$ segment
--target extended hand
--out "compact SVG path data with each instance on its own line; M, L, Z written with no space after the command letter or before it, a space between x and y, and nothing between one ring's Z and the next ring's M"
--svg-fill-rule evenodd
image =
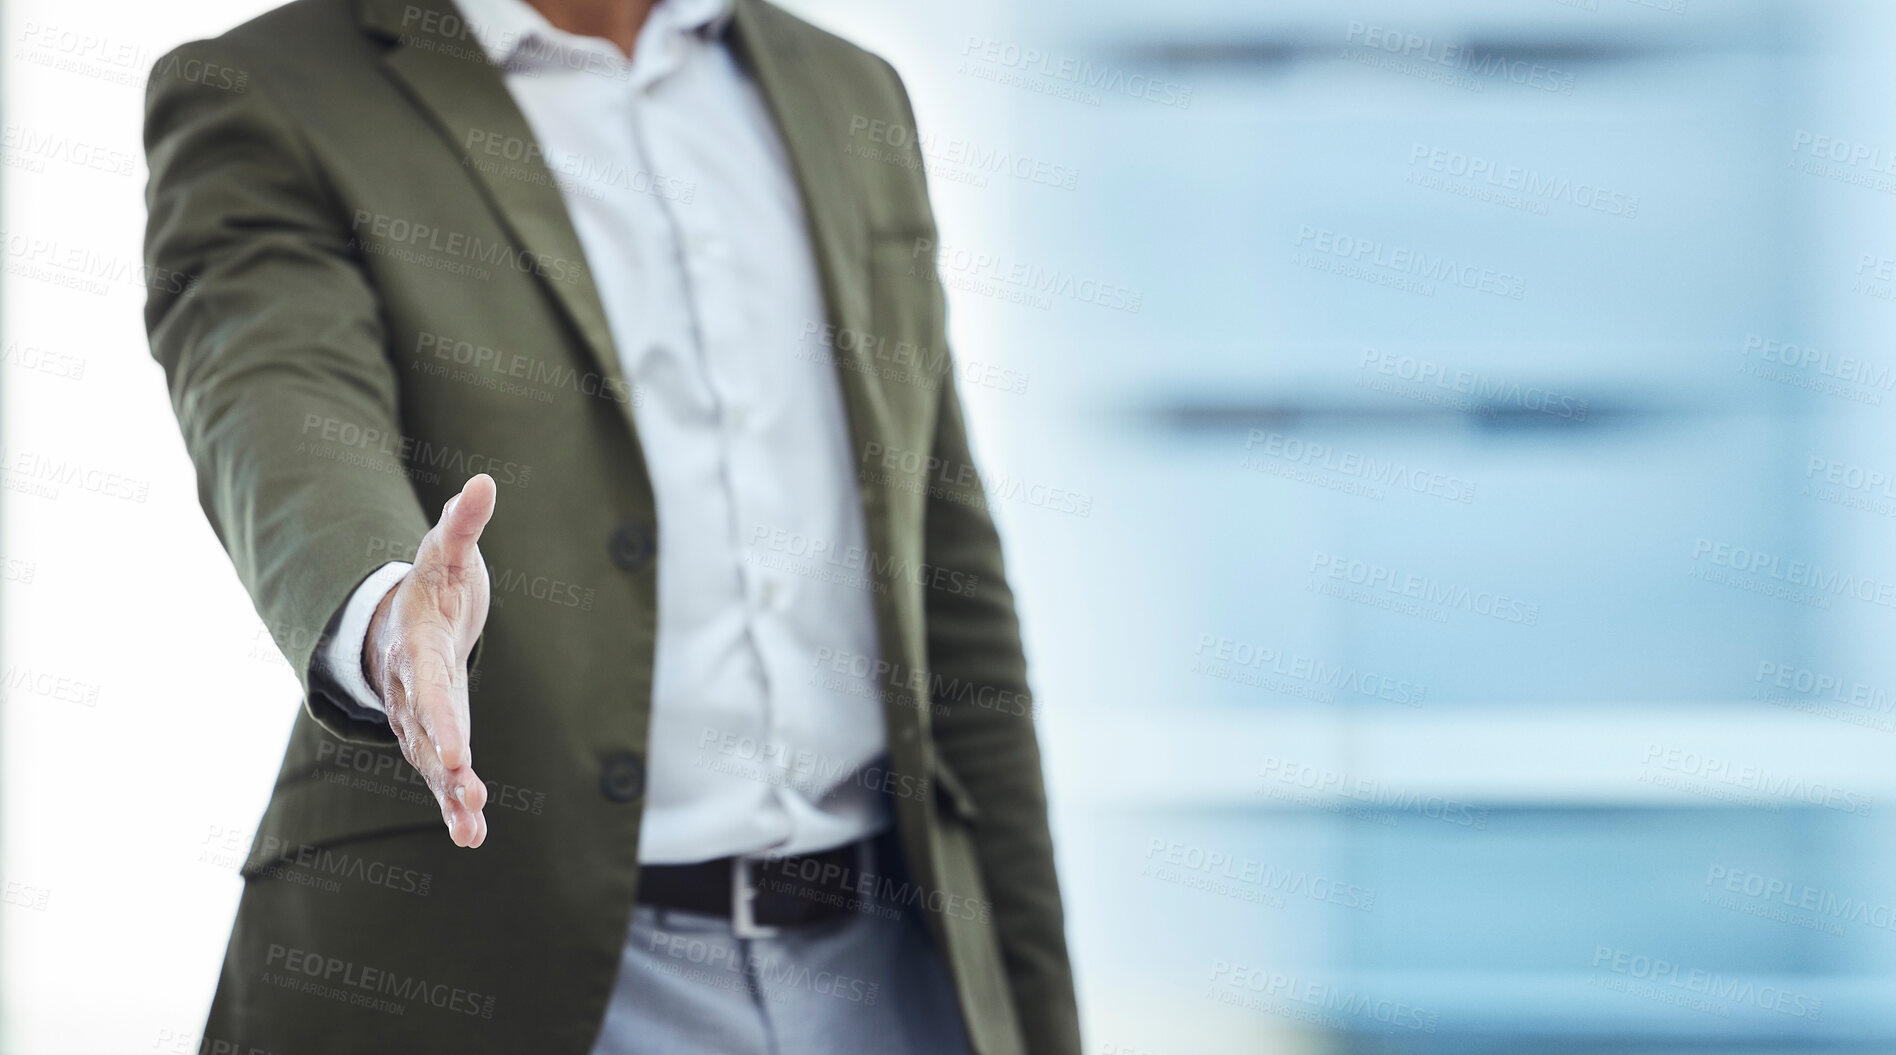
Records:
M467 660L488 615L490 582L477 543L496 506L496 484L487 474L477 474L445 506L439 523L422 538L412 569L381 599L364 642L364 671L383 702L390 725L407 760L420 772L436 797L455 845L478 848L488 833L482 812L488 791L471 766Z

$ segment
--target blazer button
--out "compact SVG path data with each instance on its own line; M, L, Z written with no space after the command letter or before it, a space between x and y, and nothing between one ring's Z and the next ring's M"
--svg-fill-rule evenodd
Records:
M601 789L604 796L613 802L628 803L638 799L644 792L645 768L639 756L628 753L620 753L608 757L601 770Z
M616 565L625 571L639 571L649 564L655 552L654 533L648 525L635 523L623 526L613 534L610 544L611 557Z

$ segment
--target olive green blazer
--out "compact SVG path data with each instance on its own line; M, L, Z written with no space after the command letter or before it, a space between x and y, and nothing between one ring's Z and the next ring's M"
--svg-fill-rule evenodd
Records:
M443 1051L587 1055L607 1006L636 894L656 610L654 501L628 386L574 228L522 114L448 0L298 0L213 40L188 44L159 59L148 86L145 137L150 169L146 262L156 275L146 317L211 525L307 695L244 871L246 883L206 1030L207 1041L279 1053ZM739 0L730 30L787 143L808 216L830 324L852 338L811 341L833 359L845 401L870 539L893 786L928 790L891 798L917 905L943 950L980 1055L1078 1052L1077 1017L1024 660L996 534L972 469L930 253L936 233L919 159L852 150L851 122L915 123L899 78L886 62L759 0ZM387 560L409 557L447 497L480 470L500 483L499 511L482 539L495 601L470 673L473 745L490 794L488 843L474 852L453 848L429 791L393 746L387 726L349 719L309 669L323 630L359 581Z

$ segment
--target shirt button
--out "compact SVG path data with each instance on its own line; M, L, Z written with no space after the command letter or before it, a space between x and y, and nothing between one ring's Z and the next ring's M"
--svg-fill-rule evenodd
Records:
M750 412L744 406L734 406L730 411L729 419L733 427L737 429L744 429L750 421Z
M762 585L760 592L761 602L764 607L769 608L775 605L780 594L780 589L776 580L766 580Z
M622 526L612 536L609 547L612 560L620 568L627 571L639 571L649 564L655 551L654 533L650 525L634 523Z
M601 792L608 800L619 803L629 803L639 798L644 793L645 767L639 756L631 753L620 753L607 757L601 769Z

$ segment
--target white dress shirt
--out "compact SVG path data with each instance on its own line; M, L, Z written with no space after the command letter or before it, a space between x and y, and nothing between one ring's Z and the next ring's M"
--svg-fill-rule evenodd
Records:
M640 861L679 864L738 854L815 852L876 833L890 822L878 766L887 744L875 683L876 629L868 577L813 553L868 553L839 382L826 356L808 354L803 335L826 318L815 262L788 156L758 90L727 46L730 0L662 0L653 8L629 62L609 41L559 31L523 0L456 0L484 51L500 67L560 186L604 306L620 360L638 395L635 414L658 509L658 625ZM322 671L350 696L360 716L380 720L381 704L362 676L360 656L372 610L409 566L396 561L366 579L339 616Z

